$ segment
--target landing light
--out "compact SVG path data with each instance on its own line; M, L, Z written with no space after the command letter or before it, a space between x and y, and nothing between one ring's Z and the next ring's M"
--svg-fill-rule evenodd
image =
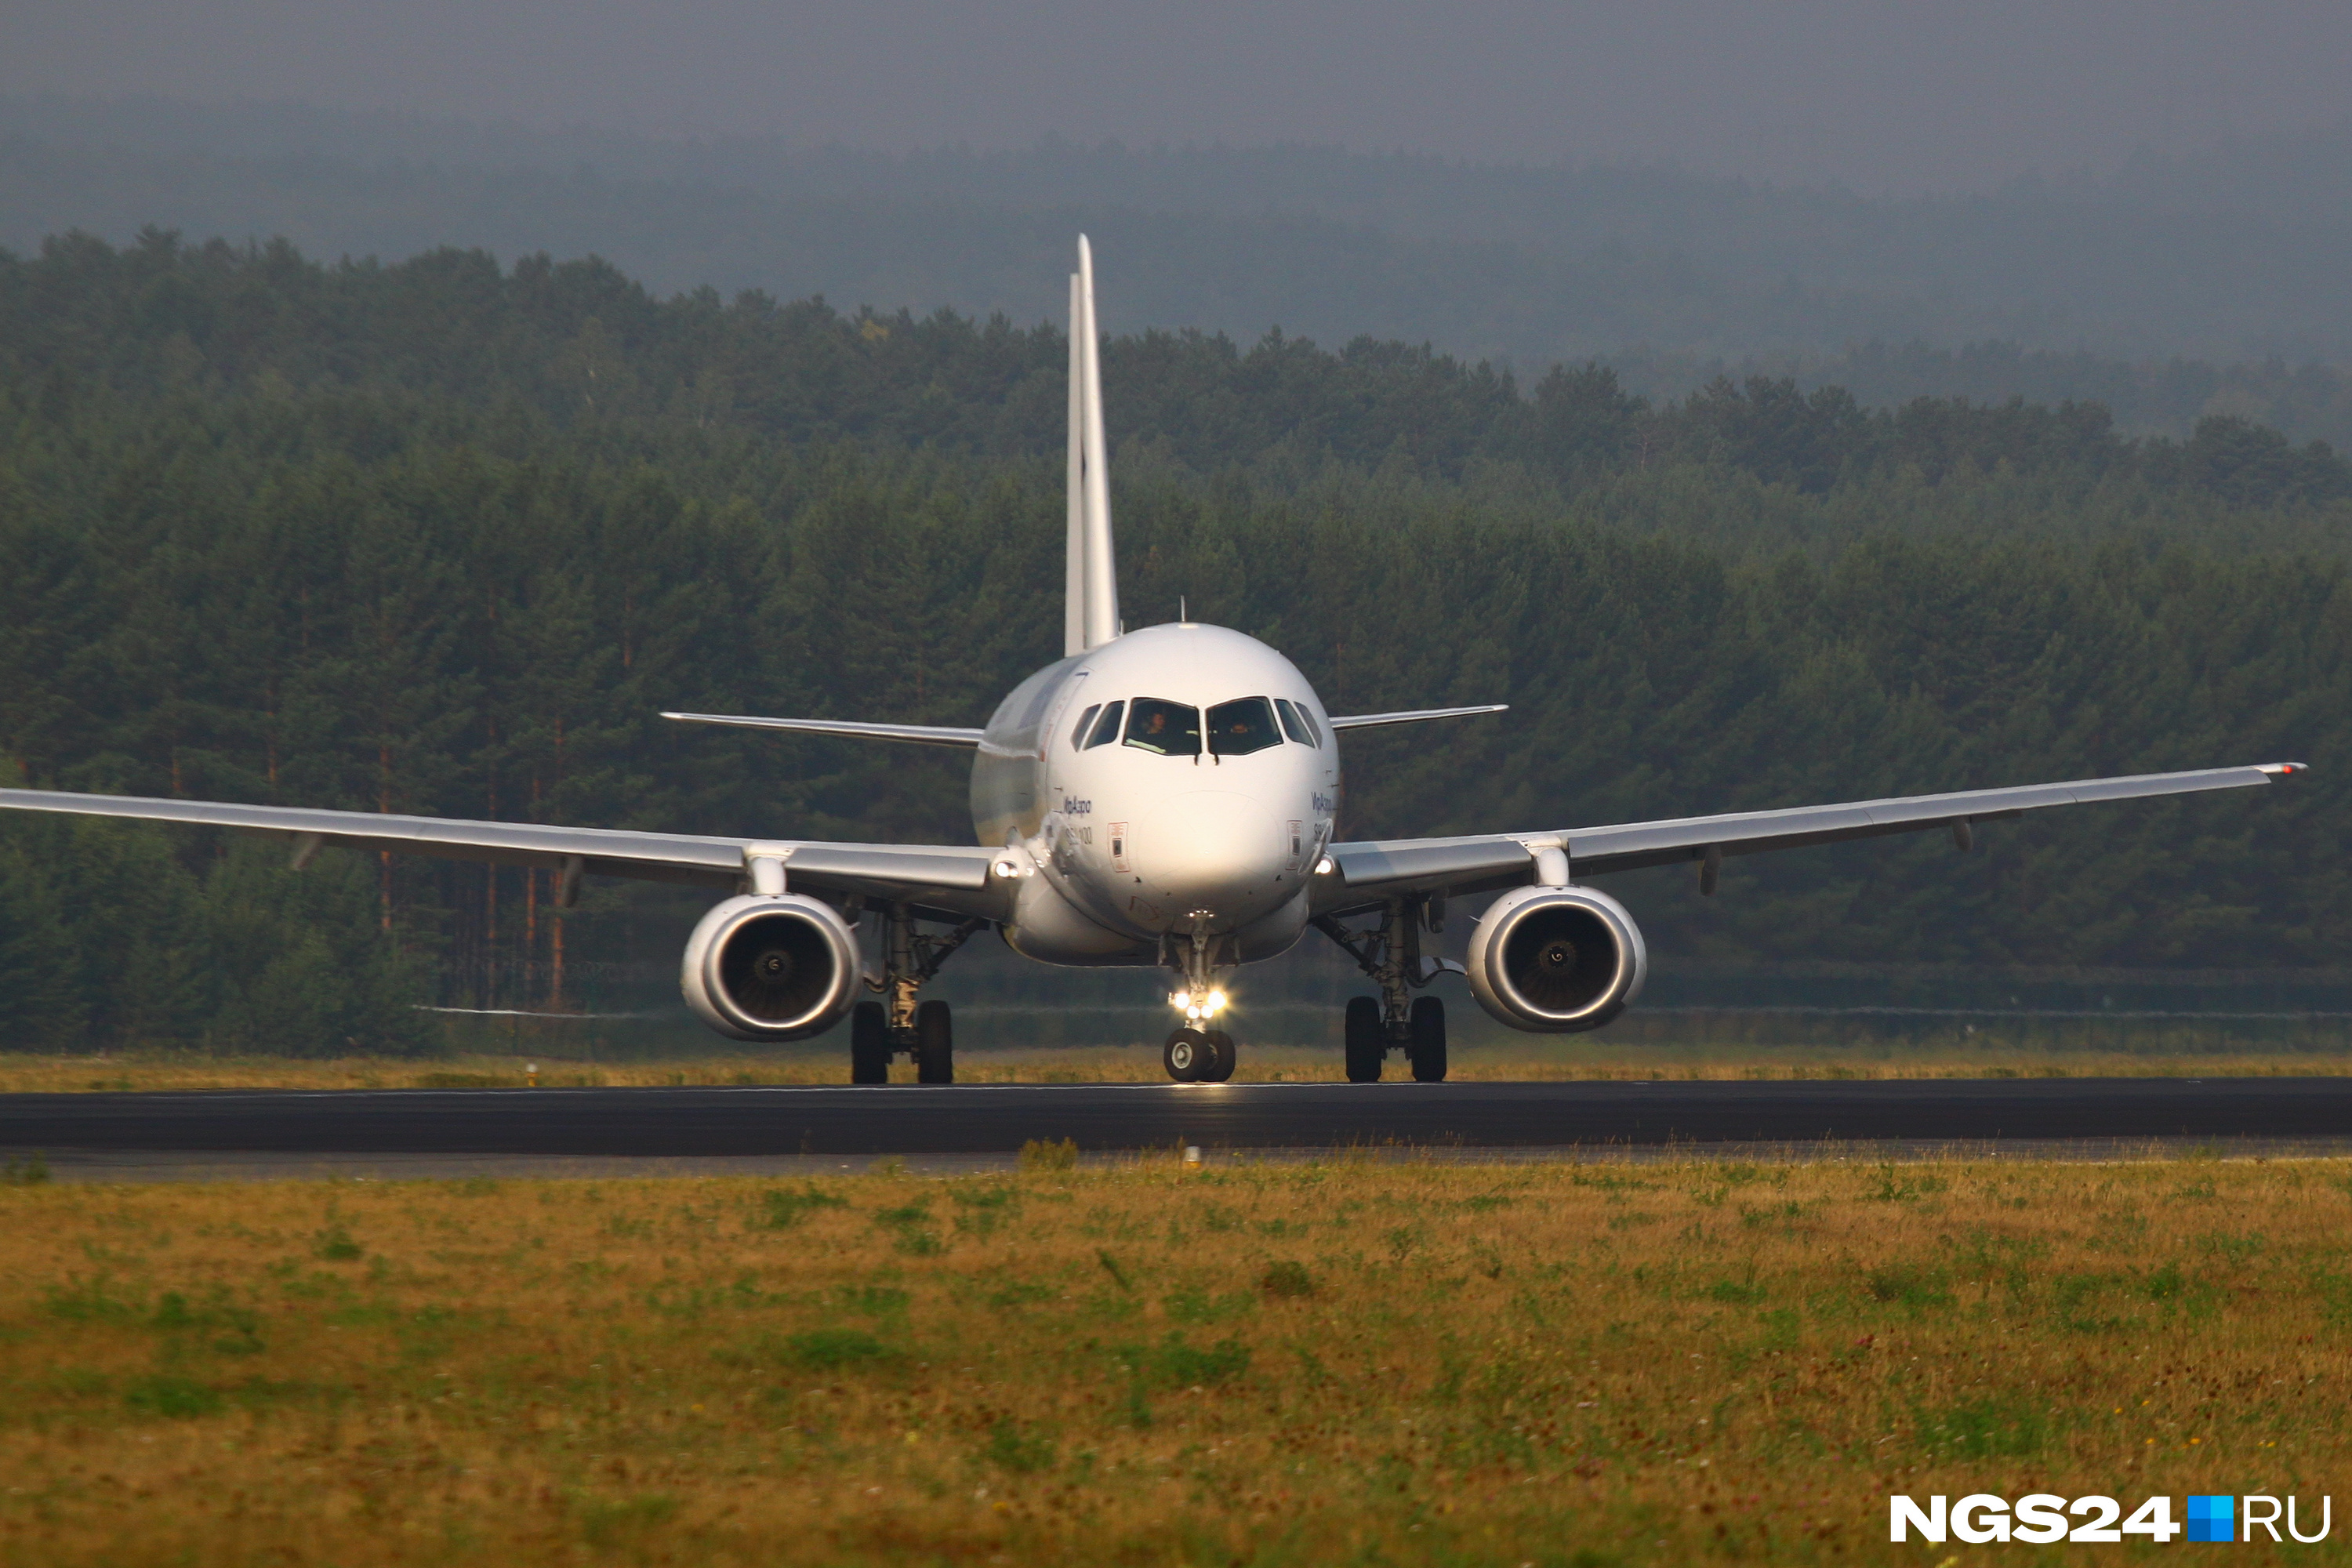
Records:
M1227 1005L1228 998L1221 989L1199 993L1181 990L1170 994L1171 1005L1184 1013L1189 1022L1199 1023L1213 1018Z

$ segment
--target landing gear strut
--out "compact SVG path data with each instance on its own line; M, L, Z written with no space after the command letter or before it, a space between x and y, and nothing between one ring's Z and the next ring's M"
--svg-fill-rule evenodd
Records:
M1412 990L1428 986L1441 973L1460 972L1460 966L1441 959L1423 959L1420 934L1443 931L1443 899L1392 900L1384 905L1375 926L1351 931L1333 916L1318 917L1312 923L1347 952L1381 989L1380 998L1359 996L1348 1002L1344 1031L1346 1075L1349 1082L1378 1082L1389 1051L1403 1052L1418 1082L1442 1082L1447 1074L1447 1037L1443 1000L1433 995L1412 996Z
M1215 982L1217 951L1225 939L1195 931L1183 950L1170 962L1180 973L1181 988L1171 999L1185 1011L1187 1022L1171 1032L1163 1048L1163 1063L1171 1078L1179 1082L1223 1082L1231 1079L1236 1064L1236 1047L1231 1035L1212 1022L1223 1006L1224 995Z
M919 988L936 974L948 957L988 922L978 918L968 920L941 934L924 931L906 905L892 905L882 910L882 972L866 979L867 988L883 994L883 1002L861 1002L853 1010L851 1021L851 1068L853 1084L887 1084L891 1059L902 1054L915 1062L920 1084L950 1084L954 1082L950 1008L945 1001L918 1001Z

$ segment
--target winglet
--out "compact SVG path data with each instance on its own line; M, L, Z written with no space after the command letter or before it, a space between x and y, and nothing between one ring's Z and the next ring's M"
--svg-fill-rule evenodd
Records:
M2308 764L2297 762L2286 762L2258 765L2258 771L2274 776L2284 777L2308 770Z

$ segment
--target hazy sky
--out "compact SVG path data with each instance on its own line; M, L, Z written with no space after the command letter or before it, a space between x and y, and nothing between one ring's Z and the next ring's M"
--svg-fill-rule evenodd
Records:
M987 5L937 0L866 0L856 5L772 0L0 0L0 91L276 100L557 126L582 121L664 133L750 132L866 146L1024 145L1047 133L1139 143L1308 142L1521 161L1644 159L1788 181L1840 180L1866 190L1980 189L2019 173L2111 167L2142 143L2168 151L2330 121L2345 113L2352 7L2339 0L1643 0L1638 4L1433 4L1426 0L1023 0Z

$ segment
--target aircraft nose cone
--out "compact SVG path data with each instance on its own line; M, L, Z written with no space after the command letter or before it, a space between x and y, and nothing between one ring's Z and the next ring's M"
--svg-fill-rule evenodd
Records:
M1152 889L1191 909L1207 909L1223 915L1243 915L1293 890L1273 879L1283 871L1286 848L1273 814L1256 799L1227 791L1199 791L1172 797L1157 805L1136 826L1132 849L1137 871Z

